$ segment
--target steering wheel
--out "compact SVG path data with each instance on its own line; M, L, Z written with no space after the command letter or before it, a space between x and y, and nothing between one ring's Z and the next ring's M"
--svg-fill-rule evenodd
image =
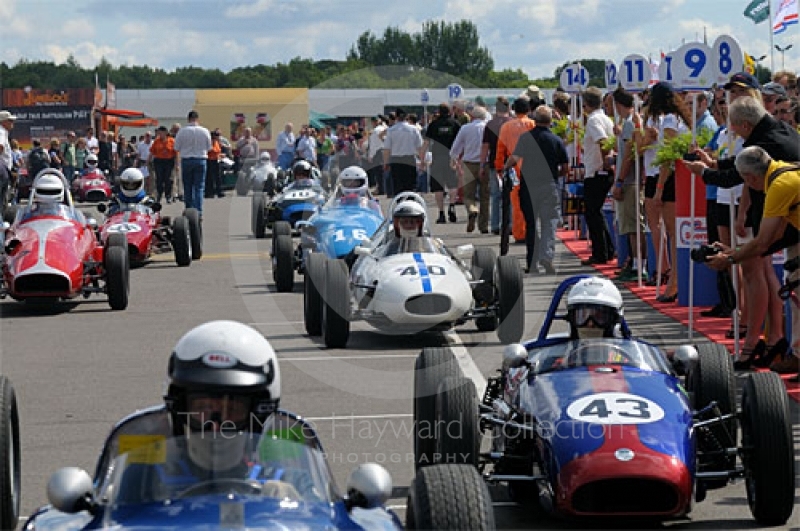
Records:
M176 495L176 498L179 499L208 493L223 492L230 490L244 494L256 494L260 495L262 491L262 486L258 481L250 479L228 478L219 478L203 481L191 486Z

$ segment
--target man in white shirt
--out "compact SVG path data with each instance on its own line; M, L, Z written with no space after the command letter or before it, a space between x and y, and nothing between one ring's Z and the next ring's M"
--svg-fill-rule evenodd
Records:
M390 169L394 195L404 191L412 191L416 188L417 168L416 157L422 161L426 160L423 145L423 141L420 131L406 121L406 112L399 108L395 111L397 122L387 130L384 141L384 170Z
M303 127L302 129L301 136L298 142L297 149L297 155L307 161L314 166L317 166L316 157L316 140L310 133L310 127Z
M0 112L0 214L5 214L8 202L8 191L10 186L11 170L13 166L13 157L12 150L10 146L10 131L14 128L14 123L17 117L8 111L4 110Z
M137 143L136 147L137 153L137 165L145 179L145 189L148 195L152 195L154 188L150 174L148 162L150 158L150 148L152 144L152 136L150 132L146 131L141 141Z
M199 124L199 114L193 110L188 113L187 125L179 130L175 139L174 149L179 152L184 190L184 200L186 208L195 208L199 211L202 221L202 212L207 165L208 151L213 147L209 130Z
M290 169L295 153L295 136L293 133L293 125L291 122L287 122L283 131L278 134L276 141L276 149L278 156L277 164L279 168L286 170Z
M369 136L368 145L368 162L369 166L367 170L370 185L377 185L377 194L384 194L384 189L382 163L382 159L384 143L381 137L383 133L387 128L381 116L372 117L372 130Z
M614 177L606 158L609 152L601 147L606 138L613 136L613 122L601 109L603 96L601 91L595 87L590 87L583 94L584 112L588 114L583 144L585 169L584 192L585 219L592 245L591 257L582 261L583 265L604 264L614 257L615 248L602 209L608 193L613 183Z
M98 138L94 134L94 130L92 127L88 127L86 133L86 147L88 152L92 153L97 154L99 150L99 142Z
M484 234L488 233L489 211L489 189L487 175L480 171L481 161L481 151L486 120L486 112L483 107L470 104L466 111L472 120L460 128L449 153L453 165L462 164L464 177L463 192L463 201L468 214L468 222L466 230L470 233L474 231L477 218L480 232ZM476 193L479 189L480 196L479 207L476 203Z

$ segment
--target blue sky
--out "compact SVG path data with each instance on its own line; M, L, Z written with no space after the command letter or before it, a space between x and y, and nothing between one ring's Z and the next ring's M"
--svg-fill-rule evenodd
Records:
M618 62L628 54L657 55L707 34L709 44L722 33L734 36L746 52L758 56L767 54L765 65L770 66L770 43L768 22L757 25L742 15L748 0L555 0L551 1L485 0L405 0L399 1L357 0L1 0L0 18L4 23L0 61L13 65L21 59L63 62L71 53L83 67L94 67L103 56L114 65L147 65L171 70L191 65L228 71L238 66L286 62L295 57L342 60L360 33L369 30L380 35L387 26L395 26L410 33L419 31L424 20L472 20L477 26L482 45L489 48L497 68L520 68L532 78L551 76L555 68L567 61L583 58L609 59ZM794 25L775 39L775 45L794 45L784 56L787 69L800 71L800 26ZM775 52L775 68L781 68L781 53Z

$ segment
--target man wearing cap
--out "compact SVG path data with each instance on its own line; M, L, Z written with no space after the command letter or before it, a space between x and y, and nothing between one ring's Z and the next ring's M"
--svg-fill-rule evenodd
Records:
M776 113L776 104L779 97L786 97L787 93L784 87L778 83L774 82L764 84L761 90L765 108L773 117Z
M0 213L4 214L8 203L9 190L11 171L13 164L13 156L10 144L10 133L14 126L14 123L17 117L6 110L0 111L0 209Z
M406 112L399 107L395 112L397 120L395 124L388 129L384 141L384 170L391 168L391 177L393 185L392 191L394 195L404 191L412 191L416 188L417 166L415 155L421 162L425 160L422 137L420 131L406 121Z
M481 150L486 122L486 112L482 106L470 104L466 110L472 119L469 123L461 127L451 148L450 155L453 164L462 164L464 177L463 196L468 215L467 233L474 232L477 218L479 231L483 234L488 233L489 211L489 189L486 175L480 173L481 157ZM476 191L480 193L479 206L475 204Z
M202 213L207 165L208 151L212 150L212 142L209 130L199 124L199 114L193 110L188 113L187 125L179 130L175 139L174 148L179 154L181 162L181 170L184 188L184 200L186 208L196 208L199 212L202 221Z
M164 126L159 126L156 130L156 139L153 141L149 151L149 162L153 165L156 176L156 183L157 201L161 202L163 196L166 196L166 203L172 203L172 172L175 165L176 152L174 146L175 140L168 135L168 129Z

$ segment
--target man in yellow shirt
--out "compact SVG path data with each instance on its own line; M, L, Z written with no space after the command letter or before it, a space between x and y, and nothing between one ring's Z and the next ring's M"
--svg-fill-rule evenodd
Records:
M779 244L786 232L787 224L796 229L800 229L800 165L773 160L765 150L757 146L750 146L740 152L735 161L736 169L747 185L755 190L765 190L765 201L762 221L758 234L754 239L737 250L727 249L709 259L708 266L720 270L748 258L769 254L783 248L787 249L787 261L797 258L800 254L800 245L796 237L789 241L784 240ZM800 373L800 310L796 298L792 298L792 356L773 364L770 369L780 373ZM789 281L800 280L800 269L795 269L789 277ZM800 379L800 375L793 380Z

